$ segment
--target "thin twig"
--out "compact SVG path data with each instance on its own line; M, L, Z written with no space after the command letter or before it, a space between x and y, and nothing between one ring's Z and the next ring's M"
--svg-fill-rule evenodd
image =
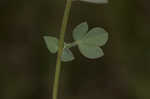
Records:
M56 67L55 77L54 81L52 99L57 99L58 94L59 82L60 75L61 69L61 58L63 50L64 44L64 39L66 30L69 17L70 13L71 6L72 4L72 0L67 0L66 4L66 8L65 9L63 18L61 27L60 36L59 43L59 47L57 56Z

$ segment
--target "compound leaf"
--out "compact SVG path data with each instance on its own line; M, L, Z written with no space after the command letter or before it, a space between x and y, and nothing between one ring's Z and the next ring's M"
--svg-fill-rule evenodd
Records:
M99 4L103 4L108 3L108 0L82 0L80 1L86 2Z
M73 39L75 40L79 40L83 38L86 34L88 30L88 24L85 22L82 23L76 26L74 30L73 31Z
M99 47L94 46L84 45L81 44L78 46L81 53L86 57L90 59L96 59L102 57L104 54L101 48Z
M61 59L63 62L66 62L74 60L74 57L71 51L69 50L71 49L65 48L64 47Z
M102 46L107 42L108 38L108 34L104 29L100 28L96 27L98 28L94 28L87 33L88 34L84 37L85 38L81 40L81 43L88 45L95 46Z
M43 37L45 42L48 49L51 53L56 53L58 49L58 39L54 37L49 36L45 36Z

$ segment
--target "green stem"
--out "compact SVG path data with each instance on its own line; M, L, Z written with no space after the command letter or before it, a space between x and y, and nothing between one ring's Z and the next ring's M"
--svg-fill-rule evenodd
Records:
M77 44L76 42L71 42L73 43L69 43L64 46L64 48L68 48L69 49L78 45Z
M61 58L63 50L64 44L64 39L66 30L69 17L70 13L71 6L72 4L72 0L67 0L66 7L64 13L63 19L61 27L60 36L59 43L59 47L57 56L56 67L55 77L54 81L53 90L52 99L57 99L59 85L59 81L61 69Z

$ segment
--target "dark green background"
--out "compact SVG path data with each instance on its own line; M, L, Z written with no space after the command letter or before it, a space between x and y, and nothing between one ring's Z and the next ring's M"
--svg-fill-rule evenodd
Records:
M59 99L150 99L150 28L150 0L110 0L109 4L105 5L98 5L80 2L74 2L71 10L71 14L65 40L68 41L72 41L72 29L78 24L87 20L90 28L97 26L105 28L109 33L109 41L103 48L106 55L100 59L92 60L85 58L80 54L77 48L71 50L75 53L76 60L67 63L63 63L60 85ZM45 33L54 36L58 37L65 4L65 0L0 0L0 99L48 99L49 95L51 97L53 78L55 70L55 64L56 56L48 52L42 37Z

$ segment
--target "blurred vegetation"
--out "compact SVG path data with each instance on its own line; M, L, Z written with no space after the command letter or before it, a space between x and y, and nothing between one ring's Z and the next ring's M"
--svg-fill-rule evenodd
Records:
M72 29L78 24L82 22L87 21L91 28L97 26L105 28L109 33L109 41L105 47L103 47L105 54L103 58L95 60L86 59L79 53L77 49L73 49L76 59L75 61L63 64L63 68L61 78L59 98L62 99L150 99L150 60L150 48L149 44L150 40L150 18L149 20L150 14L150 1L146 0L110 0L109 4L105 5L99 5L77 2L74 3L72 9L66 37L66 41L72 41ZM55 68L55 63L56 55L50 54L45 45L42 37L45 33L49 33L49 35L58 37L65 1L63 0L14 0L0 0L0 67L0 75L1 79L0 84L0 99L47 99L51 94L51 89L49 92L49 87L52 88L53 79Z

